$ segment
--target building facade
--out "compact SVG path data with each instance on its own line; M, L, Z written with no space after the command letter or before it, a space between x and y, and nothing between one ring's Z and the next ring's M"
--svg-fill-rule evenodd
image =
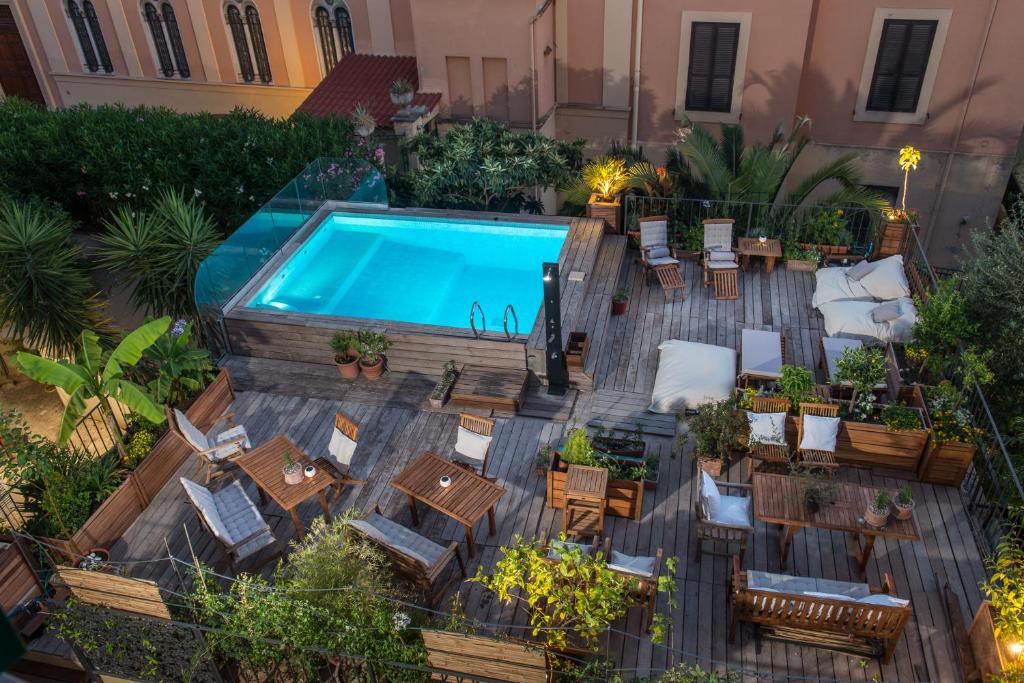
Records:
M116 101L220 112L237 105L257 107L272 115L288 115L302 102L338 59L350 52L416 57L420 91L441 93L442 122L484 115L560 137L586 137L591 155L605 151L613 140L641 145L656 163L674 142L683 119L716 128L722 122L742 123L749 140L765 139L778 124L790 125L798 114L811 117L814 143L805 150L796 173L853 150L860 152L867 183L896 198L902 181L895 151L908 144L923 150L923 163L913 176L909 204L920 211L929 256L936 265L955 266L967 232L993 222L1007 184L1024 123L1024 73L1016 65L1014 28L1024 23L1024 2L1007 0L359 0L0 0L0 88L56 106Z

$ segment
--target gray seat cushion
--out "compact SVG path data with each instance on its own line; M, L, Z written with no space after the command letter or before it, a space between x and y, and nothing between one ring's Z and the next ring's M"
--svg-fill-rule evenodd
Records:
M215 493L214 498L217 509L222 521L228 532L232 545L259 531L265 532L236 549L237 556L241 559L274 542L274 538L269 527L256 506L246 494L240 482L234 481Z
M641 577L650 577L654 574L656 558L644 556L631 556L612 550L608 559L608 568L619 572Z
M444 547L417 533L377 513L372 513L364 519L357 519L347 520L346 523L373 540L429 568L440 562L446 550Z
M812 593L837 595L856 600L870 595L870 590L867 584L861 583L844 582L827 579L808 577L797 577L786 575L752 570L747 573L748 588L794 594L803 594Z

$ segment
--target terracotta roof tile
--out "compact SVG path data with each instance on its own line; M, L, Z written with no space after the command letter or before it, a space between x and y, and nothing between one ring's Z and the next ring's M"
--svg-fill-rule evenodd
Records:
M296 110L319 116L330 114L349 114L360 104L375 117L378 128L392 128L391 118L400 109L391 102L389 92L391 84L401 77L412 84L417 91L419 86L416 57L400 56L385 56L354 53L344 56ZM416 93L412 105L425 105L429 111L439 104L441 97L440 93Z

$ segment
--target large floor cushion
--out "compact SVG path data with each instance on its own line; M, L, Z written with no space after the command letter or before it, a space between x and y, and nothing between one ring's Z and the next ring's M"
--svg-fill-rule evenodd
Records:
M817 308L826 303L841 300L855 300L870 301L874 299L859 281L848 278L847 273L850 269L846 267L827 267L818 269L815 274L816 280L815 290L812 299L812 305Z
M668 340L659 345L660 357L651 403L648 409L656 413L669 414L685 409L695 409L701 405L728 399L734 390L736 377L736 351L725 347L678 340Z
M376 542L412 559L428 568L432 567L440 561L445 551L444 547L401 525L377 513L372 513L364 519L348 519L346 523Z
M882 323L873 322L872 312L880 303L872 301L836 301L821 305L819 309L823 317L827 336L886 342L905 342L911 340L913 327L917 320L916 310L910 298L897 299L900 306L901 316L895 320Z

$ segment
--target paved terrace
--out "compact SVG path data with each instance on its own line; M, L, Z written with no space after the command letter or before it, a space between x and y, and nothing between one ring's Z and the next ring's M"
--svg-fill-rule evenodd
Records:
M966 620L981 601L978 585L985 571L957 490L913 483L922 542L914 543L878 539L866 580L879 586L883 573L892 573L900 596L912 599L914 614L890 665L819 649L767 641L758 643L750 626L741 627L736 643L728 642L727 559L708 555L694 562L693 514L696 468L689 448L675 455L671 436L647 436L649 449L661 454L660 478L656 490L646 492L641 522L606 517L606 531L618 549L631 554L653 554L657 547L680 558L679 607L672 615L675 628L668 647L653 646L647 638L609 637L606 653L623 669L661 669L683 661L718 668L728 667L785 677L849 680L958 681L955 642L945 613L943 591L947 584L957 596ZM478 565L491 566L500 556L498 547L516 535L554 534L560 526L560 512L544 506L545 480L534 473L534 455L542 444L556 440L569 423L586 421L600 405L645 404L653 386L660 340L674 338L737 347L744 326L781 331L789 339L789 362L818 369L821 322L810 305L814 276L778 268L769 276L758 268L741 276L740 300L716 302L700 284L699 263L684 263L687 299L666 302L657 285L646 285L629 251L626 258L605 267L632 293L628 316L594 316L588 324L597 356L594 392L571 393L564 402L550 403L534 390L525 411L562 419L498 418L489 470L507 490L497 509L498 534L488 538L483 522L475 529L480 552L468 565L472 574ZM410 525L404 496L388 485L393 476L424 449L450 454L456 437L457 415L427 409L425 398L434 380L414 375L394 375L377 383L343 384L333 367L235 357L227 360L240 393L233 408L257 445L283 431L310 455L325 450L335 411L342 411L361 425L352 475L369 481L362 487L349 487L333 511L380 506L386 515ZM200 559L224 571L227 566L220 548L199 526L176 481L170 482L112 551L115 560L145 560L165 555L165 538L176 557L189 558L183 527L187 529ZM847 535L804 529L796 535L788 573L855 581L855 563ZM523 625L526 616L501 605L474 583L459 588L468 616L481 621ZM755 522L756 533L745 562L749 568L779 571L777 529ZM438 542L463 541L462 527L437 512L421 512L422 532ZM135 574L177 589L177 577L167 563L137 565ZM882 472L844 469L842 477L868 484L894 487L899 482ZM267 516L279 539L289 541L296 535L290 519ZM632 609L621 629L641 635L640 611ZM306 524L320 512L315 498L298 510ZM746 462L733 463L727 479L743 481ZM182 466L181 476L200 478L194 459ZM254 484L243 476L251 498L258 499ZM601 295L594 310L608 307L607 293ZM265 512L281 514L271 502Z

